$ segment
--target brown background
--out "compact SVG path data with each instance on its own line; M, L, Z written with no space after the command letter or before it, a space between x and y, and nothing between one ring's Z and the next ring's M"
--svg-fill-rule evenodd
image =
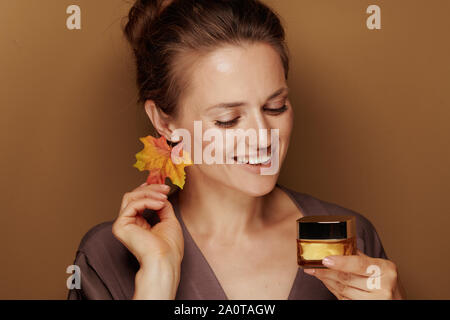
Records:
M289 80L296 117L294 136L280 182L292 188L358 211L371 220L380 235L388 255L399 267L401 278L411 299L450 299L449 217L450 163L449 139L450 99L450 47L448 39L450 4L449 0L345 1L326 0L316 1L266 1L279 11L285 22L292 59L292 67ZM133 168L134 155L142 146L137 137L149 134L149 122L135 101L134 70L130 53L119 29L132 1L118 0L43 0L27 1L1 0L0 5L0 104L1 246L0 299L65 299L66 267L71 264L81 237L95 224L115 218L123 193L132 189L145 179L145 174ZM66 30L66 7L76 3L82 8L82 30ZM371 4L380 4L382 29L370 31L366 27L366 7Z

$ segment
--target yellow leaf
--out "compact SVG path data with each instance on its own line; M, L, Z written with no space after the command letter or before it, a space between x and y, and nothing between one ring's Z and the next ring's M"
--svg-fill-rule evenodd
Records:
M150 171L147 180L147 184L155 184L153 183L163 184L166 177L169 177L173 184L177 185L182 189L185 183L185 167L193 164L188 153L182 149L182 142L177 145L173 148L168 145L165 138L163 136L158 139L152 136L148 136L139 139L144 145L144 149L135 155L137 160L133 166L141 171L146 170ZM173 163L171 156L173 152L174 156L174 160L178 163Z

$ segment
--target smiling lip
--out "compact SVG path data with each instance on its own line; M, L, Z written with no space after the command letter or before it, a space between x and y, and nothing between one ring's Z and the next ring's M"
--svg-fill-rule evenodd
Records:
M261 168L270 168L271 166L271 156L268 162L261 164L240 163L237 163L237 157L234 157L235 162L240 165L241 168L252 173L255 173L260 174L261 170ZM248 157L244 157L244 159L248 159Z

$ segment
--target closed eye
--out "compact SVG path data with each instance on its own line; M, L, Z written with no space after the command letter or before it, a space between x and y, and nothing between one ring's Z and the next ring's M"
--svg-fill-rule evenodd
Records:
M274 109L268 108L263 108L264 110L270 114L277 115L282 113L286 111L288 107L287 108L287 104L284 104L282 107Z
M240 117L240 116L236 118L228 121L220 121L216 120L215 123L218 127L226 128L236 125L238 121Z
M240 116L228 121L220 121L216 120L215 123L218 127L224 128L228 128L233 126L237 124L240 118ZM270 108L263 108L263 110L272 115L277 115L281 114L287 110L287 104L284 104L282 107L274 109Z

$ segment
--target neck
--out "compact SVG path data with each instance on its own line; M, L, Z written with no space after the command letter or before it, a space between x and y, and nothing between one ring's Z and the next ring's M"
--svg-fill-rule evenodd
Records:
M191 232L210 238L219 237L223 239L239 239L239 237L244 236L261 229L264 225L264 221L267 220L266 214L269 202L269 198L273 192L263 197L256 197L242 193L237 190L208 179L191 179L185 186L183 190L179 191L179 205L180 213L184 222L189 228Z

